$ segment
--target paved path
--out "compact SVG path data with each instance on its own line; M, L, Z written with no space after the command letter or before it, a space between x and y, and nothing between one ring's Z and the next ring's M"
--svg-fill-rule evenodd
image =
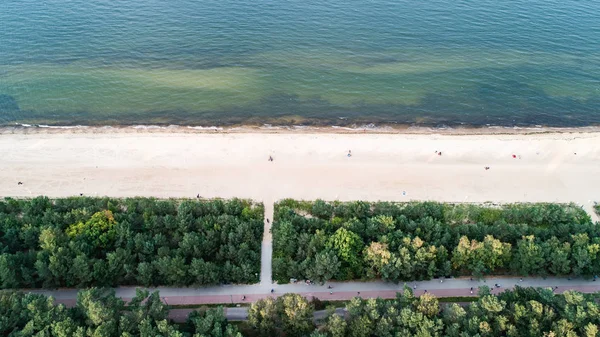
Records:
M265 209L264 220L264 231L263 238L261 246L261 270L260 285L268 287L272 285L272 252L273 250L272 245L271 224L273 220L274 209L274 205L273 201L268 201L263 201Z
M267 286L261 284L253 285L226 286L199 288L171 288L167 287L149 288L150 291L159 290L162 298L168 305L178 305L247 303L271 296L277 296L287 293L297 293L309 298L314 297L324 300L348 300L356 296L367 298L394 298L397 291L403 290L403 285L377 281L378 282L357 282L329 283L325 285L307 285L303 283ZM411 287L416 286L415 294L420 295L426 291L440 297L470 296L471 286L475 290L473 295L476 295L478 286L487 285L493 288L497 282L501 287L493 290L493 294L517 285L539 287L558 287L556 291L561 292L572 289L587 293L600 292L600 281L596 282L582 279L548 278L526 278L522 281L518 278L489 278L484 281L470 281L467 277L459 279L446 279L442 282L436 280L406 283ZM34 292L53 296L57 302L71 305L75 305L77 289L61 289L59 290L34 290ZM131 299L135 294L135 287L116 288L116 295L126 300ZM271 288L275 289L274 294L269 293ZM328 285L332 285L332 289L327 289Z
M586 211L590 216L593 222L600 222L600 218L596 212L595 211L594 206L596 204L591 202L591 201L589 202L583 205L583 206Z

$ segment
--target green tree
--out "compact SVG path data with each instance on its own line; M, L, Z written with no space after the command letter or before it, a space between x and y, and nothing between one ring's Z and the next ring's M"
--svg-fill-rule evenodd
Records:
M392 255L388 249L388 245L384 243L375 242L371 242L369 246L365 248L364 252L364 256L365 260L367 266L370 267L367 275L372 278L380 276L383 269L387 265L391 262Z
M511 245L508 243L504 243L490 235L487 235L482 243L475 240L470 240L465 236L461 237L458 244L453 253L452 263L455 269L466 269L474 272L474 274L479 276L485 273L492 272L498 268L502 268L510 260L511 254Z
M102 248L110 245L114 239L115 233L115 229L114 229L116 222L113 214L110 210L105 210L94 214L86 223L80 222L72 225L67 228L66 232L71 238L80 237L84 240L90 242L93 246Z
M211 337L242 337L242 335L235 326L228 323L225 317L223 307L218 307L200 311L194 311L188 316L187 325L190 325L193 329L194 336Z
M544 252L542 246L536 243L533 235L529 236L523 236L522 240L518 241L516 251L513 257L513 269L523 276L527 276L531 274L545 274L544 265L545 261L544 256Z
M5 289L16 288L20 285L17 277L17 272L16 274L17 267L14 263L12 255L8 254L0 254L0 284L1 288Z
M416 310L428 317L433 317L437 315L440 311L439 303L436 297L429 293L425 293L420 296L416 308Z
M253 303L248 311L248 321L251 326L260 333L261 336L277 336L276 331L282 327L278 325L279 321L279 312L276 299L270 297L256 301Z
M310 279L323 284L334 277L339 271L340 265L341 265L336 254L332 250L327 250L317 254L315 257L315 260L313 264L307 271L307 275Z
M336 314L333 314L329 316L326 326L327 331L328 331L331 336L332 337L342 337L346 336L347 330L347 324L345 320L340 316Z
M277 299L280 304L284 329L289 336L303 336L314 329L313 318L314 309L310 303L305 298L298 294L285 294Z
M359 259L359 255L363 248L363 243L361 238L356 234L342 227L337 230L329 239L327 246L335 251L340 260L347 264L347 271L352 275L360 275L361 271L361 264Z
M546 261L547 268L550 273L554 275L566 275L571 273L571 246L569 242L561 243L555 236L550 239L542 244Z

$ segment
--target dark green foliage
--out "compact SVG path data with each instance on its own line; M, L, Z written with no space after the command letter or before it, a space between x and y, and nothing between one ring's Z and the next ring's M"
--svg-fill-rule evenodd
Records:
M512 204L499 206L464 204L446 204L431 202L390 203L386 202L368 203L362 202L330 203L320 200L309 202L286 199L276 204L273 228L273 262L274 278L285 283L291 278L302 279L308 278L323 282L331 278L339 280L381 278L392 281L420 280L452 275L518 274L523 275L577 275L590 276L600 273L600 228L592 223L588 214L575 204Z
M161 300L158 292L151 293L137 289L135 296L128 304L116 297L114 291L93 288L79 292L76 307L68 308L61 304L55 305L53 299L44 295L26 294L19 292L4 292L0 294L0 335L12 337L31 336L71 336L75 337L96 336L112 337L125 336L170 336L177 337L192 336L215 337L241 337L236 328L227 322L223 313L223 308L215 308L200 312L195 311L190 314L187 323L178 326L170 323L168 319L169 310Z
M347 306L347 313L345 319L333 314L320 329L321 336L333 337L378 336L446 336L451 337L488 336L596 336L600 322L600 311L592 296L572 291L566 292L563 296L555 295L551 289L521 288L517 287L514 291L507 291L499 295L483 295L475 302L465 307L450 303L442 308L436 298L428 294L415 298L409 288L398 294L395 300L370 299L366 300L355 298Z
M226 283L252 283L258 281L257 275L260 271L260 251L263 227L263 206L244 200L160 200L149 198L114 199L81 197L50 200L44 196L29 200L6 199L0 202L0 288L38 288L134 285L200 285Z
M494 336L597 336L600 323L600 309L594 296L572 291L557 296L551 289L518 287L493 296L485 286L479 290L480 297L467 305L459 305L455 303L440 304L437 298L429 293L415 298L411 289L407 287L392 300L354 298L347 303L344 318L331 311L319 326L315 327L313 319L315 309L312 303L297 294L286 294L277 298L268 298L255 302L249 309L246 336L277 337L281 336L298 337L305 336L326 337L445 336L449 337ZM193 311L184 324L175 325L168 321L168 308L161 302L159 293L137 290L135 297L127 304L115 296L114 291L93 288L79 293L76 307L70 308L55 304L52 298L41 295L10 291L0 293L0 335L12 337L31 336L103 336L107 337L132 336L217 337L243 337L236 327L226 320L222 307Z

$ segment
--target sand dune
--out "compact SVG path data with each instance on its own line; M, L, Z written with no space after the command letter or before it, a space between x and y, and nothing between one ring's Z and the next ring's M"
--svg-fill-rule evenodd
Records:
M269 201L285 198L343 200L432 200L461 202L572 201L580 203L590 210L592 200L600 200L600 133L557 133L526 135L347 134L305 133L142 133L65 132L61 133L0 134L0 196L25 196L47 195L52 197L78 195L127 197L132 196L180 197L241 197ZM273 163L266 160L273 155ZM350 149L353 156L346 157Z

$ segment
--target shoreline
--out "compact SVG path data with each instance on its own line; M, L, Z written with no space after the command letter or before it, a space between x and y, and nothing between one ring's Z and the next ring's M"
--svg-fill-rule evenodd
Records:
M571 134L600 133L600 126L568 127L551 127L537 126L533 127L507 126L471 126L449 127L434 127L403 125L387 125L379 126L372 124L351 127L334 125L328 126L277 125L265 124L261 126L252 125L226 126L152 125L119 125L115 126L59 125L40 125L21 124L13 126L0 126L0 136L12 134L141 134L269 134L369 134L428 135L520 135L543 134Z

